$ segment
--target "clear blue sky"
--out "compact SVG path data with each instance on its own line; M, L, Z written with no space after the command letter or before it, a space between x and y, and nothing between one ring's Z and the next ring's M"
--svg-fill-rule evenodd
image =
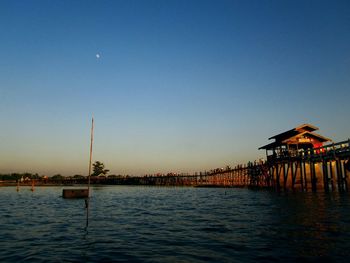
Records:
M115 174L141 174L161 172L191 172L238 164L264 157L264 152L256 149L268 142L266 138L304 123L310 123L320 128L319 133L336 141L344 140L350 137L350 1L232 1L64 1L10 1L0 0L0 99L0 172L36 172L49 175L60 173L64 175L87 174L89 149L90 118L94 113L95 125L94 160L100 160Z

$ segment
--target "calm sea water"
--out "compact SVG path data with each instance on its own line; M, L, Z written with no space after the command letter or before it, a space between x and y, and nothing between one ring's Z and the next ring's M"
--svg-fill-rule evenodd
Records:
M310 193L282 194L244 189L160 187L112 186L110 187L94 187L92 193L89 227L85 228L85 207L84 200L69 200L61 198L62 187L39 187L32 193L29 188L23 188L17 193L13 187L0 187L0 262L104 262L108 261L143 262L262 262L307 260L311 262L320 260L342 262L348 261L350 254L350 194L314 194Z

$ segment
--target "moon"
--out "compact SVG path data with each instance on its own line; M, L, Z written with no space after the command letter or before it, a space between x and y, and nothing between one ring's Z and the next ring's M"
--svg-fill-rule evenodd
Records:
M100 54L98 52L96 55L97 60L98 59L100 58Z

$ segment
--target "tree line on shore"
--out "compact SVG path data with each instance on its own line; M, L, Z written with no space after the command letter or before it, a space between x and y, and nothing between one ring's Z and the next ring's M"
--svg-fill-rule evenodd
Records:
M40 175L37 173L33 174L33 173L24 172L26 173L16 173L0 174L0 181L19 181L40 180L61 180L69 178L78 179L83 179L87 177L82 175L77 174L73 176L65 177L60 174L56 174L52 176ZM96 161L93 165L93 171L91 175L92 176L106 176L109 171L108 169L105 169L105 165L101 162L100 161ZM115 175L111 175L111 177L119 177Z
M0 181L18 181L41 180L46 180L61 181L67 179L85 179L88 177L78 174L71 176L63 176L60 174L56 174L52 176L40 175L37 173L34 174L26 172L24 173L20 173L0 174ZM110 172L105 167L104 163L100 162L101 161L97 161L93 163L91 176L96 177L121 178L129 178L129 175L106 175ZM219 168L208 171L196 173L193 175L206 175L225 171L229 171L231 168L229 165L224 168ZM143 176L145 177L156 177L167 176L190 175L188 174L166 173L168 174L149 174Z
M23 177L23 181L25 179L29 180L28 179L32 180L33 179L40 179L44 177L36 173L35 174L29 173L11 173L9 174L0 174L0 181L14 181L21 180Z

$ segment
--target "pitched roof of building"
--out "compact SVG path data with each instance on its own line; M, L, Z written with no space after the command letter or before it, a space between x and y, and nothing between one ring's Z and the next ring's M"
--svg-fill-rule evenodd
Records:
M275 142L273 142L264 146L263 146L258 149L272 149L278 147L276 146L284 145L289 143L293 143L293 142L298 144L307 143L311 143L311 141L307 141L303 142L303 141L299 139L302 139L302 137L306 137L305 139L309 138L313 138L319 141L320 142L325 142L330 141L332 140L328 138L315 133L313 132L319 128L310 124L303 124L301 125L296 127L292 129L282 133L276 135L269 138L269 140L274 139L275 139Z
M276 139L276 141L284 140L285 139L291 137L300 133L300 132L307 131L311 132L319 129L317 128L319 127L314 126L310 124L303 124L301 125L296 127L292 129L282 133L276 135L269 138L269 140L272 139Z
M325 142L330 141L332 140L328 138L318 134L311 132L306 131L304 132L303 132L287 139L283 141L282 142L282 143L286 143L295 141L296 142L301 142L297 140L301 138L304 137L310 137L315 139L319 141L320 142Z

